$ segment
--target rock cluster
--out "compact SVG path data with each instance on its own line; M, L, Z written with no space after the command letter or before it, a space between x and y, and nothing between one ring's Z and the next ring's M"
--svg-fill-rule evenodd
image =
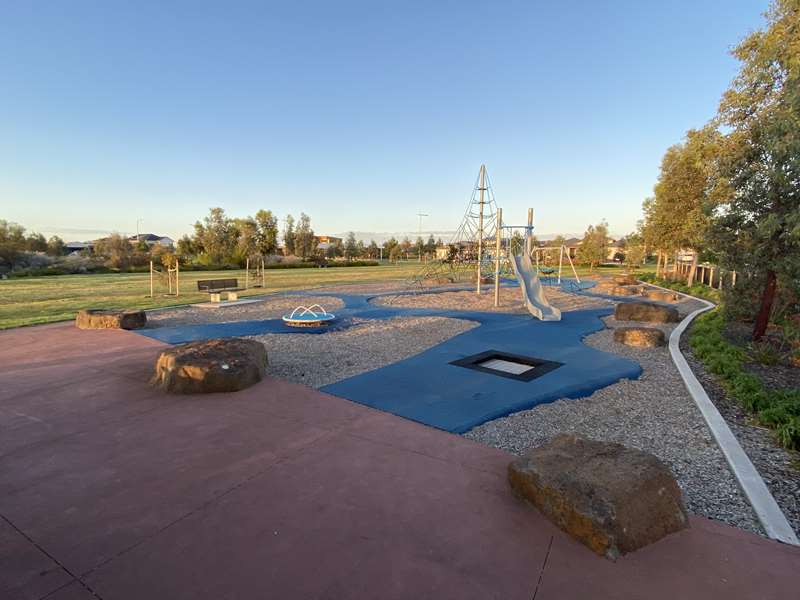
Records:
M508 468L508 479L515 494L529 501L557 526L598 554L613 559L652 543L671 533L688 527L688 518L679 487L670 470L657 458L651 454L615 443L595 441L572 435L559 435L548 443L528 451L526 455L512 462Z

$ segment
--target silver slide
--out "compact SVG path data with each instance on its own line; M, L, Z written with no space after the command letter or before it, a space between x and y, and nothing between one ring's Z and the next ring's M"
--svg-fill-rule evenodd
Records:
M545 296L542 285L528 255L522 255L512 255L512 264L517 277L526 307L533 316L544 321L561 321L561 311L557 308L550 305Z

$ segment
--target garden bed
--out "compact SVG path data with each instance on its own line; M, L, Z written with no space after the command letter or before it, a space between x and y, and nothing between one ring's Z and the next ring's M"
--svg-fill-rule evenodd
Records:
M725 388L720 378L707 370L700 359L696 357L689 343L691 328L681 337L681 349L694 373L721 414L761 476L796 533L800 534L800 453L780 447L776 439L774 430L761 426L753 416ZM780 376L776 376L772 369L752 363L747 363L743 366L748 372L757 376L768 389L785 389L785 384L794 381L795 374L789 375L782 372ZM782 371L791 369L786 367Z

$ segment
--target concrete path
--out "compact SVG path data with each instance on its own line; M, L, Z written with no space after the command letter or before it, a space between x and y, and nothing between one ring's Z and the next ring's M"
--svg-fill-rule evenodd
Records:
M239 394L171 398L149 388L147 380L161 343L132 333L79 331L66 324L0 332L0 598L57 600L303 598L522 599L617 598L789 598L797 593L800 551L703 519L692 519L692 528L611 564L561 534L534 510L511 497L504 477L509 455L456 436L293 384L270 379Z

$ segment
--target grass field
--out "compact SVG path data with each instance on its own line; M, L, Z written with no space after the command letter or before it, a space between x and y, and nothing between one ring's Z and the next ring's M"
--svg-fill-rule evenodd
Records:
M243 287L245 272L241 271L188 271L181 273L181 297L165 296L166 289L157 282L155 298L149 298L149 274L114 273L110 274L54 276L0 280L0 329L73 319L78 310L93 308L153 308L206 301L209 295L197 291L196 281L200 279L237 278ZM419 263L412 261L391 265L320 269L283 269L267 270L266 288L254 288L240 293L241 297L293 289L307 289L338 284L363 283L408 279L420 269ZM586 270L579 270L579 274L584 274Z

